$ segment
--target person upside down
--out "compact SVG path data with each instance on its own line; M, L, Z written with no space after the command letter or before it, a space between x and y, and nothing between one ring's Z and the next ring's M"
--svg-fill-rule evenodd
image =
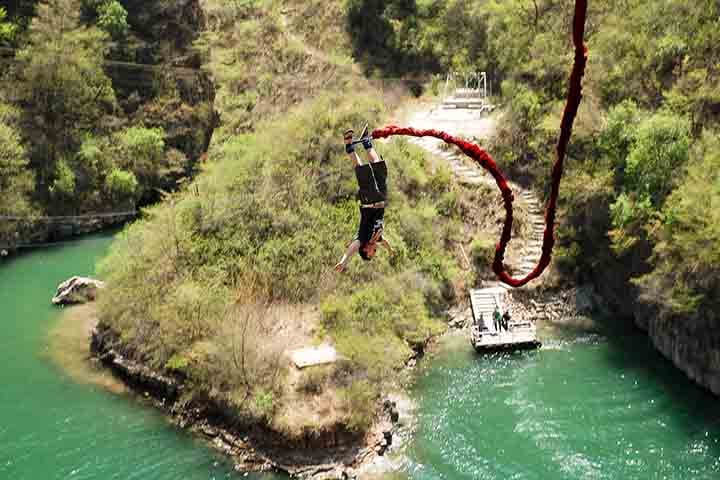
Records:
M359 188L358 195L360 202L360 224L356 238L350 243L341 259L335 266L336 272L343 272L356 251L363 260L370 261L376 254L378 245L386 247L392 255L393 251L389 242L383 238L384 218L387 194L387 165L374 148L366 126L361 134L360 141L353 142L353 130L346 131L344 135L345 150L352 162ZM362 143L367 157L367 163L363 163L360 157L355 151L355 143Z

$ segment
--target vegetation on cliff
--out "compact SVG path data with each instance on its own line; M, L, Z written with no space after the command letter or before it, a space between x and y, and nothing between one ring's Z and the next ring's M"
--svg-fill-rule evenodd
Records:
M712 0L646 2L639 0L598 0L590 2L586 38L590 53L582 103L570 147L561 193L560 240L555 256L556 265L566 281L593 281L625 313L632 313L628 306L644 302L654 303L661 315L690 322L701 316L714 321L720 295L717 248L719 237L713 206L718 204L717 171L718 133L720 121L720 76L717 45L720 38L720 5ZM513 1L397 1L349 0L353 51L369 65L384 71L402 71L420 65L422 69L489 68L500 88L506 106L491 153L511 175L540 189L547 188L572 56L570 29L574 0ZM445 33L458 42L446 47ZM451 11L454 24L446 21Z
M571 279L589 280L615 278L606 289L617 287L622 303L636 301L640 294L669 314L716 310L718 294L718 231L714 226L712 206L720 201L716 183L718 126L720 119L720 76L718 58L719 7L717 2L674 0L659 2L601 0L590 2L589 23L586 37L590 55L583 100L572 140L561 193L564 207L556 265ZM540 187L547 186L571 56L567 31L573 4L572 0L547 0L528 8L528 1L486 2L486 23L489 52L495 53L507 110L492 152L506 169Z
M3 119L2 143L12 143L4 152L4 161L0 166L0 176L10 179L2 184L0 194L11 201L3 204L1 214L14 217L0 227L0 241L3 245L23 243L48 226L31 218L30 213L65 216L88 213L127 211L159 199L161 190L173 190L182 179L194 174L196 164L207 147L213 124L212 95L196 77L193 81L202 86L183 90L183 80L175 77L172 70L146 69L139 74L112 60L139 60L149 41L142 44L127 21L135 19L117 0L48 0L39 2L21 1L11 3L0 19L0 44L13 48L4 50L0 103ZM135 16L150 8L145 5Z
M464 216L497 200L484 188L472 195L453 183L449 172L404 140L380 143L377 148L389 163L391 199L386 218L386 235L396 248L395 256L380 255L370 264L355 259L348 273L339 276L331 269L358 228L355 175L340 142L345 128L379 124L396 105L360 73L345 52L350 43L345 28L346 15L343 2L251 2L232 4L204 1L208 29L197 42L217 82L220 119L203 174L179 193L167 196L162 204L146 210L146 218L129 227L117 240L102 268L109 287L101 302L101 324L120 333L118 348L138 359L183 378L190 398L208 396L228 407L226 413L246 422L261 422L293 439L324 431L350 431L361 435L373 422L380 390L398 382L403 363L433 335L443 330L442 313L474 279L472 272L460 268L460 243L465 242ZM303 371L290 368L285 351L330 340L342 356L335 365Z

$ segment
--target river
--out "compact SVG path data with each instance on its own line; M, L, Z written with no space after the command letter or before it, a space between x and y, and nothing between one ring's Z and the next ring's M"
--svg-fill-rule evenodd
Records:
M522 354L479 357L471 351L464 336L448 335L434 354L422 362L412 394L417 403L417 433L406 449L393 455L400 471L391 478L428 479L707 479L720 477L720 413L717 399L691 383L653 350L644 335L626 331L597 333L545 332L545 348ZM73 244L25 254L0 265L0 305L4 330L0 343L0 479L278 479L276 475L243 475L234 473L226 461L200 441L170 425L161 414L129 395L117 395L93 383L78 382L59 367L51 346L62 312L48 302L57 284L73 274L90 275L112 239L108 233Z
M470 350L464 337L453 336L446 338L435 358L425 364L415 387L419 413L418 430L404 467L411 479L720 479L720 414L718 399L691 383L667 361L651 348L647 336L636 332L620 331L601 334L545 332L545 345L540 351L480 358Z
M49 303L57 284L73 275L93 275L97 261L107 251L112 236L104 233L70 245L26 253L0 265L0 303L3 331L0 337L0 463L0 479L29 480L70 479L167 480L183 480L248 478L234 472L224 459L202 443L173 426L156 410L144 406L130 395L117 395L93 384L77 383L53 359L50 334L60 321L61 311ZM271 478L258 475L249 478Z

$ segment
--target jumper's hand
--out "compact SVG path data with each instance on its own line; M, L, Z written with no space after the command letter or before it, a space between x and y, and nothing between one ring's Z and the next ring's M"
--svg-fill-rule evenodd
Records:
M345 265L343 262L338 262L334 268L334 270L339 273L345 272L344 271L346 266Z
M391 256L395 256L395 252L391 245L389 241L385 239L383 239L382 238L381 243L385 248L387 248Z

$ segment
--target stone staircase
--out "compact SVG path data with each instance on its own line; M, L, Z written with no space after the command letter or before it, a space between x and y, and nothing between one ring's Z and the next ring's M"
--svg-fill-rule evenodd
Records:
M534 194L513 182L508 182L515 194L516 199L525 203L528 211L528 219L533 229L529 239L524 245L521 260L515 267L514 277L523 277L533 270L540 258L544 228L543 210L540 202ZM470 186L482 184L490 185L495 189L495 181L482 169L476 165L468 166L462 159L464 155L454 148L449 150L441 148L442 141L433 137L412 137L410 141L431 153L444 159L448 164L460 183ZM485 282L489 287L477 290L471 290L471 304L475 318L479 320L481 313L486 328L492 332L494 331L492 316L495 306L504 311L504 297L507 291L514 288L496 280Z
M493 314L496 306L501 313L503 310L503 300L506 290L500 287L492 287L476 290L471 290L470 296L472 312L474 317L478 322L482 321L485 329L491 332L495 332L493 320Z

